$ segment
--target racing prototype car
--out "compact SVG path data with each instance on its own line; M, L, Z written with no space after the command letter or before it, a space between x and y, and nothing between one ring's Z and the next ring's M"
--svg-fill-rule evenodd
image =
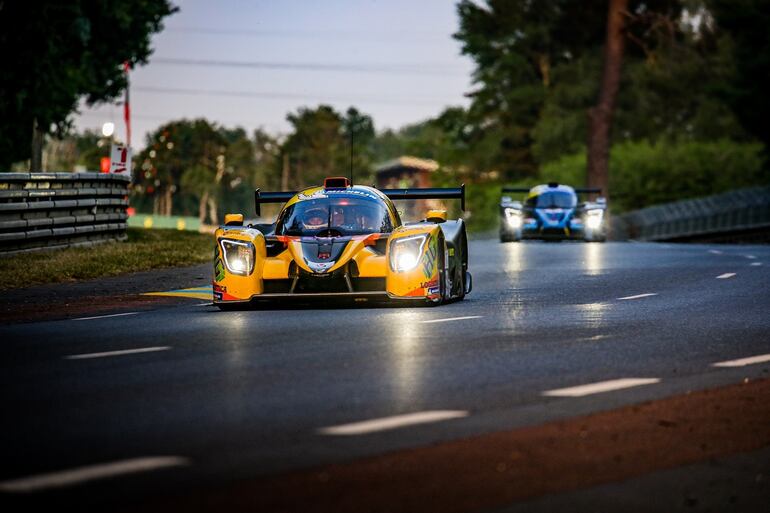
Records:
M594 202L578 202L578 193L601 193L601 189L589 188L576 188L552 182L529 188L517 188L503 187L503 193L520 192L527 193L524 203L512 200L510 196L503 196L500 205L500 229L499 233L501 242L509 242L527 239L559 240L566 239L581 239L587 241L604 242L606 238L604 216L606 209L606 200L600 197Z
M221 308L264 299L297 299L347 297L357 301L378 300L410 300L432 304L461 299L472 290L472 278L469 272L466 230L462 219L447 220L446 210L430 210L422 221L403 224L392 200L427 199L460 199L464 211L465 195L464 185L458 188L380 189L352 184L344 177L326 178L323 186L292 192L255 192L256 214L260 216L262 203L285 203L273 224L244 224L242 214L227 214L224 225L216 230L213 282L213 301Z

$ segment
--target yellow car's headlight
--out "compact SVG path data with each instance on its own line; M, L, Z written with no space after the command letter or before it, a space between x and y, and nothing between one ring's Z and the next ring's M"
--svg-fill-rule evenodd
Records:
M255 250L254 245L250 242L227 239L220 239L220 243L223 252L225 265L228 271L233 274L243 276L249 275L253 272L255 260Z
M412 270L417 266L422 255L425 244L428 238L428 234L417 235L396 239L391 243L390 250L390 266L393 271L400 272Z

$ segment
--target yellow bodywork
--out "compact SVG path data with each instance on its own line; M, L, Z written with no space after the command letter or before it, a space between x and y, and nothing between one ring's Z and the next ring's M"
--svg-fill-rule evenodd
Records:
M376 233L370 235L354 236L335 263L325 272L330 273L341 269L354 260L357 267L357 276L361 278L385 278L385 288L382 292L391 298L440 300L439 274L439 258L444 252L439 250L439 244L443 244L440 227L433 223L421 223L415 225L399 226L389 236L384 255L374 250L375 240L388 235ZM222 226L215 231L216 244L213 277L214 302L219 303L247 301L264 294L266 281L291 279L294 265L306 273L314 274L303 257L300 237L277 236L269 239L284 247L272 252L273 256L267 256L265 236L257 229L238 226ZM389 259L392 242L400 238L409 237L426 233L427 237L417 266L408 271L395 271L390 264ZM249 275L243 276L230 272L227 268L221 243L223 239L251 243L254 248L254 269ZM304 190L293 197L285 204L284 208L304 199L312 199L313 195L323 194L324 188L318 187ZM377 191L388 209L395 227L400 224L397 212L390 200Z

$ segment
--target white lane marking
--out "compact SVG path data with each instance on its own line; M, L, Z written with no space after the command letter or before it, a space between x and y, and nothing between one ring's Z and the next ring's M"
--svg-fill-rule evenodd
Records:
M735 273L725 273L716 277L716 279L726 279L734 277L737 274Z
M759 363L770 362L770 354L764 354L751 357L714 363L712 366L719 367L740 367Z
M419 321L422 323L433 323L453 321L461 320L474 319L484 317L482 316L463 316L465 317L460 317L440 319L429 320Z
M618 379L553 390L543 392L542 395L560 397L578 397L644 385L657 383L661 380L657 378L624 378Z
M616 298L619 300L632 300L647 297L659 295L656 293L642 293L644 294L640 294L631 296Z
M86 359L126 355L160 351L169 350L171 346L158 346L154 347L150 347L134 349L112 351L106 352L92 353L72 355L66 356L65 359Z
M753 259L751 260L758 258L754 255L743 255L748 259Z
M760 262L753 262L749 265L752 266L760 266L763 264Z
M433 410L381 418L322 428L317 431L321 434L328 435L355 435L366 434L374 432L395 429L413 425L435 422L452 419L465 417L469 415L468 411L454 410Z
M0 482L0 492L27 493L53 488L67 487L85 482L126 474L149 471L163 468L188 465L190 461L185 458L173 456L157 456L131 459L102 464L79 467L73 469L50 473L30 476L22 478Z
M122 313L99 316L88 317L78 318L71 319L74 321L78 321L98 319L114 317L126 316L139 314L141 312L129 312L127 313Z
M723 252L718 250L712 250L714 249L710 250L709 249L709 253L716 254L723 254Z
M212 302L208 302L206 303L201 303L194 306L212 306L213 304Z

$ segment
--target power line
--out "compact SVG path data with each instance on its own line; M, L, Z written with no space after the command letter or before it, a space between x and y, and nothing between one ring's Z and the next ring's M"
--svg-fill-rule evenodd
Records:
M428 32L422 31L418 32L400 31L357 31L341 30L307 31L285 30L261 30L232 28L180 27L169 27L164 29L164 32L171 32L192 33L221 36L277 37L316 38L329 38L333 37L354 38L360 41L373 40L384 40L392 43L406 39L417 40L441 40L451 38L451 34L440 32Z
M133 86L133 91L163 94L173 94L251 98L274 99L285 99L317 101L322 99L326 101L374 103L394 105L445 105L452 102L446 102L433 98L418 99L414 98L394 98L394 97L349 95L345 94L337 96L317 95L308 95L287 93L219 90L208 90L162 87L152 86Z
M365 72L378 73L445 76L454 72L466 74L463 70L436 67L435 63L383 64L378 65L356 64L327 64L283 62L247 61L207 60L179 58L161 58L153 58L150 63L187 66L246 68L303 71Z

